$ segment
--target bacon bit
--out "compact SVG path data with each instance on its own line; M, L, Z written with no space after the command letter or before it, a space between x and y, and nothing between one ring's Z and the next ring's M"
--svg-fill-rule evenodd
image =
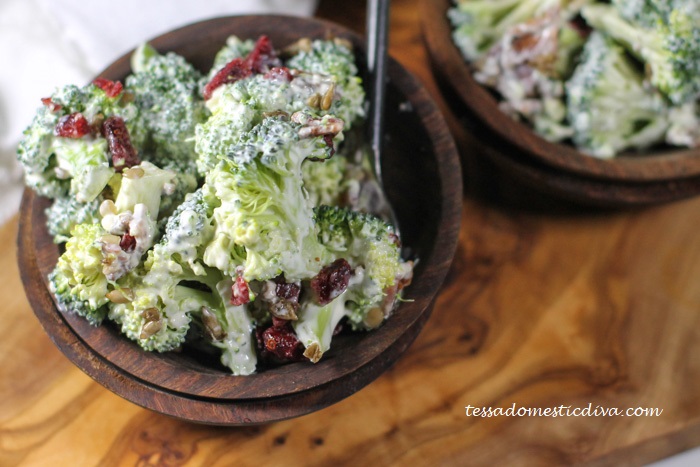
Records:
M112 159L113 166L117 172L121 172L124 168L136 166L140 163L137 152L131 143L128 130L122 118L113 116L104 121L102 127L102 133L107 140Z
M283 327L278 327L272 326L263 331L261 338L264 349L271 354L284 361L298 361L302 359L303 353L303 347L290 325L288 324Z
M41 101L44 105L48 107L51 112L55 112L59 111L62 107L61 105L55 103L52 99L47 97L48 98L42 98Z
M121 249L126 252L132 252L135 248L137 243L135 238L128 233L125 233L122 237L119 243Z
M53 131L56 136L75 139L80 138L90 133L90 126L86 118L79 112L61 117Z
M249 303L250 299L248 283L240 276L236 276L236 278L232 287L231 304L235 306L240 306Z
M344 259L340 258L324 268L312 279L310 284L316 295L317 300L319 304L324 305L330 302L344 292L348 285L352 273L352 269L348 262Z
M273 67L265 73L264 78L282 82L291 82L294 78L289 68L285 67Z
M117 96L121 93L123 89L123 84L119 81L112 81L105 78L99 78L94 79L93 84L102 89L108 97L113 98Z
M267 73L271 68L280 66L281 64L271 43L267 36L261 36L256 43L254 48L245 59L240 58L236 58L231 61L225 66L208 82L203 91L203 96L205 100L209 99L217 88L223 85L232 83L246 78L255 74Z

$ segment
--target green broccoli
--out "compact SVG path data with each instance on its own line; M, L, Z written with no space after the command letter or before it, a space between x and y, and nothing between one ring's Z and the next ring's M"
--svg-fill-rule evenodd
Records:
M316 223L319 233L319 240L331 253L336 260L346 261L352 269L352 274L345 289L328 303L309 301L303 303L293 326L298 337L306 349L305 356L316 362L329 348L333 332L340 321L346 316L353 329L371 329L377 327L392 311L396 295L410 278L413 264L401 261L399 244L391 226L377 217L337 207L321 206L314 210Z
M189 196L175 211L169 219L164 237L149 253L142 269L136 270L124 279L130 291L130 300L110 306L109 318L121 324L123 333L146 349L164 352L178 347L184 342L191 320L191 314L198 312L202 306L217 307L220 301L211 291L222 278L219 272L205 267L200 260L203 248L209 242L213 232L211 221L214 200L201 189Z
M208 113L200 94L203 77L197 70L182 57L172 52L161 55L147 43L140 46L132 57L132 68L135 72L126 79L126 89L134 95L134 103L140 110L138 119L148 136L143 158L152 162L161 167L170 168L170 163L174 161L184 171L193 171L195 166L194 137L196 125L202 123L207 119Z
M348 188L345 178L348 162L346 158L336 154L334 157L323 161L306 160L302 165L302 176L304 183L304 187L308 194L309 200L312 206L329 205L337 205L341 203L341 198L343 194Z
M657 5L649 2L631 12L624 7L625 2L617 2L617 5L596 4L588 5L582 9L582 15L591 26L605 33L625 46L628 51L643 61L650 73L650 82L677 105L696 99L700 93L700 4L693 0L675 0L663 8L654 8L648 5Z
M330 117L306 120L305 116L292 117L302 124L279 117L270 117L241 138L240 142L218 166L207 175L206 182L221 201L221 206L214 210L216 232L213 240L204 253L205 263L222 271L232 278L240 266L243 270L243 276L247 281L272 279L282 273L292 282L313 275L321 268L324 251L316 239L312 210L303 187L301 165L305 159L328 159L333 151L322 136L307 135L305 131L317 125L325 126L338 124L327 121Z
M204 175L216 165L219 159L226 156L238 143L242 136L271 115L289 115L302 111L316 118L322 118L329 115L342 119L346 128L364 114L363 106L364 94L350 50L340 42L326 41L314 41L307 51L300 52L287 62L293 76L291 81L275 79L265 75L257 74L217 88L206 104L213 115L204 123L196 127L195 149L198 155L197 164L200 174Z
M71 230L71 237L66 244L65 252L60 256L54 271L49 275L49 286L56 300L58 308L63 312L73 312L85 318L93 325L98 325L104 318L107 312L108 294L110 290L109 283L102 270L102 238L106 233L99 224L78 224Z
M71 85L56 90L49 98L43 99L45 105L38 110L30 126L26 129L18 147L18 159L24 168L26 184L41 195L52 198L63 197L71 195L81 197L83 202L89 202L97 196L111 176L112 170L109 166L109 157L106 140L94 132L90 125L98 125L105 117L118 116L124 120L130 132L132 142L137 147L141 141L135 120L139 110L124 96L128 93L120 92L113 96L94 83L81 88ZM57 126L71 115L76 116L76 120L81 123L80 131L71 137L57 136Z
M74 226L81 224L100 223L99 207L103 200L101 196L87 203L82 203L71 197L62 197L55 199L52 205L46 209L47 227L49 232L54 238L54 243L65 243L70 237L70 233Z
M666 105L662 96L649 90L644 84L644 78L636 64L632 62L623 49L601 33L595 31L590 37L583 51L581 61L567 85L568 111L569 120L575 132L573 137L574 143L582 150L600 158L612 157L619 152L628 148L644 148L661 140L669 125Z
M115 281L137 267L143 255L150 249L158 234L157 221L162 196L167 186L174 177L174 172L161 169L149 162L144 161L139 165L123 170L120 187L114 203L110 200L104 201L100 207L102 216L101 224L105 231L118 239L103 248L104 258L104 273L110 281Z

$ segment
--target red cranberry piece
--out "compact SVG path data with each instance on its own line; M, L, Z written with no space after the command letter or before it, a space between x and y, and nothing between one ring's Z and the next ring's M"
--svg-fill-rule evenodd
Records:
M261 36L256 43L254 48L245 59L241 58L236 58L231 61L218 72L214 76L207 84L203 91L203 96L205 100L209 99L217 88L223 85L232 83L248 77L254 74L266 73L270 68L282 65L277 57L270 41L266 36Z
M282 327L270 327L262 333L262 341L265 350L283 361L297 361L302 359L303 355L303 347L290 325Z
M137 152L131 143L128 130L122 118L113 116L106 119L102 125L102 133L107 140L110 153L111 153L113 166L120 173L125 167L132 167L140 163Z
M273 46L269 38L263 35L257 40L253 49L245 59L251 71L256 74L265 73L273 67L280 67L281 63L277 56Z
M352 272L352 268L346 260L341 258L335 261L331 264L323 268L311 281L311 286L315 293L319 304L324 305L330 302L344 292L348 285Z
M113 81L103 78L97 78L93 81L93 85L94 84L103 90L108 97L113 98L117 96L122 92L123 88L122 82L117 81Z
M284 300L291 301L297 303L299 299L301 288L298 283L288 283L285 281L283 276L279 276L275 279L276 287L275 292L278 297Z
M56 136L68 138L80 138L90 133L90 126L86 118L80 113L72 113L74 114L67 115L60 118L54 130Z
M252 75L252 72L242 58L236 58L230 62L218 72L214 76L206 85L203 92L203 96L205 100L209 99L217 88L225 84L233 83Z
M61 109L62 107L61 105L57 104L50 98L42 98L41 101L44 105L48 107L51 112L55 112Z
M131 236L131 235L127 233L122 236L122 237L119 244L121 249L126 252L131 252L135 249L136 245L136 241L135 237Z
M237 276L232 286L231 305L238 306L246 304L250 302L249 288L247 283L241 276Z
M326 145L330 148L330 157L332 157L335 153L335 149L333 141L334 136L330 134L327 134L323 135L323 140Z

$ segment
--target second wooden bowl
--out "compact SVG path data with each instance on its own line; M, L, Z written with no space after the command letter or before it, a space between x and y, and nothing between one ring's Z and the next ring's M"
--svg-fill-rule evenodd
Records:
M383 168L387 192L398 217L404 242L420 259L413 281L406 294L407 300L382 327L373 332L338 336L332 348L318 364L296 363L265 370L247 377L232 376L216 362L192 350L162 354L145 352L120 334L115 326L93 327L79 317L58 312L47 287L47 275L55 265L59 252L46 230L44 210L50 202L26 190L23 199L18 240L18 259L25 290L36 315L53 341L69 359L99 383L130 401L153 410L186 420L216 425L237 425L268 422L298 416L327 406L353 393L380 375L406 350L426 321L455 251L461 212L461 171L456 149L442 117L423 87L393 59L390 63L386 123L388 142ZM216 53L230 35L254 39L263 34L268 35L277 47L283 47L302 37L321 38L331 35L348 39L355 45L360 67L364 60L364 44L358 36L337 25L317 20L275 16L242 16L215 19L197 23L155 38L149 42L161 52L176 51L202 70L208 70ZM128 53L100 74L111 79L123 79L130 71Z
M452 40L452 27L446 13L453 5L452 0L421 0L423 34L441 86L457 99L449 99L456 113L467 118L470 129L489 150L485 151L487 156L500 166L542 188L580 200L608 204L631 205L667 201L700 193L700 149L663 149L645 155L623 154L613 159L605 160L583 154L571 145L550 142L539 136L526 124L516 121L499 110L497 97L473 78L471 69Z

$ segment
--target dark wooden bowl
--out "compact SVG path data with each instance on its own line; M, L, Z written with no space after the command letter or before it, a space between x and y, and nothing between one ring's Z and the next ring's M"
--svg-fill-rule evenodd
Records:
M386 122L388 140L384 170L388 195L395 207L405 245L420 258L412 285L405 291L407 299L386 324L374 332L339 335L332 348L318 364L296 363L260 371L254 376L234 377L215 360L191 349L163 354L146 352L119 334L117 327L109 324L93 327L80 317L58 312L47 288L47 275L53 268L60 253L46 231L44 209L51 203L26 189L22 202L18 240L18 259L25 290L36 315L52 340L68 358L95 380L121 396L144 407L185 420L218 425L236 425L267 422L294 417L325 407L353 393L375 379L401 355L417 335L430 314L433 302L449 267L456 247L461 211L461 172L457 151L442 117L424 88L396 62L391 60ZM162 52L174 50L202 70L208 70L215 54L231 34L254 39L266 33L279 48L301 37L323 38L329 35L351 39L358 52L358 66L364 61L364 44L358 36L337 25L323 21L279 16L242 16L214 19L194 24L157 37L150 43ZM123 79L130 71L128 53L99 75L112 79Z
M471 131L492 151L485 151L500 166L542 188L581 200L589 200L605 204L643 204L676 199L700 193L700 149L676 149L668 147L642 154L624 153L613 159L604 160L586 155L570 145L550 142L539 136L526 124L516 121L498 109L498 100L493 93L474 79L469 66L452 40L452 27L447 17L447 10L453 5L451 0L421 0L421 11L423 35L440 85L453 99L447 99L458 115L466 118ZM544 179L546 186L541 186Z

